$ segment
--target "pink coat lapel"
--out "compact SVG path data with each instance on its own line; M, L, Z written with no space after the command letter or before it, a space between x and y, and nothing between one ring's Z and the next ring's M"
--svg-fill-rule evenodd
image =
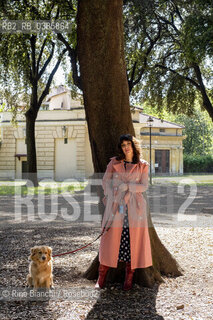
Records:
M115 160L118 161L114 163L113 166L113 167L117 173L124 173L125 180L128 179L128 178L133 171L136 166L137 166L137 164L133 164L129 163L126 164L126 168L125 170L124 164L124 160Z

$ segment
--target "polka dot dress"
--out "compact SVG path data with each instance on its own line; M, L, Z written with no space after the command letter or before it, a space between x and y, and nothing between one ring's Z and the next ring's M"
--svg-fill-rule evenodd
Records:
M118 261L130 262L131 258L130 249L130 241L129 228L128 215L128 211L127 206L126 209L124 211L124 217L122 233L121 238L119 253ZM126 161L123 163L126 164ZM126 166L125 167L126 169Z
M131 260L130 249L130 238L129 233L128 216L128 211L127 209L124 217L123 228L121 238L119 253L119 257L118 260L121 261L129 262Z

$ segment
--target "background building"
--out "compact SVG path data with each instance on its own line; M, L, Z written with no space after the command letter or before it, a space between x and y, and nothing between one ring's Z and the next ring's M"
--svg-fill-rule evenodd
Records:
M61 86L53 90L39 112L36 122L35 132L36 140L37 160L38 178L49 178L59 181L70 178L89 177L93 172L93 167L87 125L85 118L85 112L81 100L73 100L69 91ZM183 174L183 151L182 142L185 137L182 134L183 126L153 117L153 121L152 130L152 166L151 166L153 174ZM11 123L11 112L2 112L0 118L0 130L1 134L0 155L0 179L19 179L25 177L26 167L26 149L25 138L26 134L25 125L25 117L22 113L17 115L18 126L14 127ZM136 135L136 138L140 139L143 152L143 158L149 162L149 153L150 149L149 140L149 129L147 125L147 120L149 115L143 114L142 109L135 107L132 111L132 117Z

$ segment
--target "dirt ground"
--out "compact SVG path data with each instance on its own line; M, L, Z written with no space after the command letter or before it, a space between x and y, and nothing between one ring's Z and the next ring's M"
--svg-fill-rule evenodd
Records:
M50 245L53 249L53 254L74 250L93 240L100 233L100 222L96 216L98 214L97 199L84 197L89 194L80 192L75 194L75 200L80 206L78 220L71 217L73 212L70 203L75 204L72 200L62 196L44 196L43 201L35 195L28 203L28 211L26 206L21 206L16 196L0 196L0 241L1 245L0 258L0 319L107 319L185 320L209 320L213 318L212 304L213 278L212 272L213 268L212 253L213 241L213 197L212 186L198 186L196 192L189 187L185 187L184 191L173 185L157 185L150 187L147 193L151 210L152 219L160 238L184 270L183 276L176 278L164 277L164 283L156 285L152 288L139 287L136 284L130 292L123 292L121 284L110 285L105 289L98 292L94 290L94 281L87 280L82 277L83 273L88 267L97 254L99 245L99 240L91 246L74 254L54 258L54 290L55 296L39 300L33 296L29 301L23 297L16 297L17 293L12 294L12 288L17 288L18 292L25 291L26 283L25 279L28 271L30 248L35 245ZM48 214L49 221L44 221ZM62 209L67 209L67 214ZM55 212L55 217L50 215ZM93 218L89 217L90 212Z

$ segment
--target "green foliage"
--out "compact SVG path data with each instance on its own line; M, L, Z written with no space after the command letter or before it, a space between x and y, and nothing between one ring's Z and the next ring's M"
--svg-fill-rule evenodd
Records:
M143 111L143 113L148 114L152 116L154 116L160 119L163 119L168 121L175 122L179 124L184 124L183 122L181 123L178 122L177 115L176 115L171 112L170 112L163 106L161 110L160 111L157 105L150 104L147 102L146 102L142 105ZM140 107L142 106L140 105L139 105Z
M206 112L202 112L198 110L196 110L193 116L189 117L185 115L180 115L175 118L176 122L185 126L185 128L182 133L188 137L184 141L183 139L184 154L187 154L195 156L206 155L213 155L213 125Z
M202 63L203 58L207 56L211 57L213 53L213 7L211 1L194 1L194 6L193 4L192 12L186 17L184 25L183 24L182 41L185 49L185 53L187 60L192 62L196 61L198 64Z
M2 101L4 101L0 106L0 112L5 112L3 111L11 112L12 114L12 121L11 119L12 124L16 126L17 122L16 118L17 114L21 112L25 112L29 107L30 101L30 96L26 93L25 88L21 88L21 86L20 85L18 89L17 86L13 86L13 82L12 84L10 81L8 86L4 85L4 86L0 91L0 97Z
M195 155L185 154L183 158L184 173L190 173L194 172L198 173L199 172L204 172L209 173L213 172L213 156L211 155Z
M169 113L178 114L183 113L192 117L198 99L203 110L202 96L199 90L195 72L193 68L193 63L198 63L209 100L213 101L213 66L211 58L213 51L213 9L211 0L167 0L125 0L124 6L125 49L127 72L132 99L140 103L146 102L161 113L165 107ZM0 2L0 19L7 17L11 19L63 19L72 21L72 32L62 34L72 52L76 52L77 42L76 24L77 0L48 0L44 1L24 0L17 1L5 0ZM31 88L29 79L32 56L30 41L32 34L0 34L0 77L5 85L11 77L18 88L23 87L28 95ZM36 35L36 59L38 58L41 46L46 36L46 42L45 49L42 56L41 67L51 52L51 42L55 43L59 52L63 44L56 39L56 35L49 33ZM75 71L67 72L67 64L63 63L67 82L73 93L79 93L72 75L79 75L78 62ZM45 71L39 81L39 89L42 93L44 85L48 80L48 70ZM69 53L70 62L73 60L73 56Z

